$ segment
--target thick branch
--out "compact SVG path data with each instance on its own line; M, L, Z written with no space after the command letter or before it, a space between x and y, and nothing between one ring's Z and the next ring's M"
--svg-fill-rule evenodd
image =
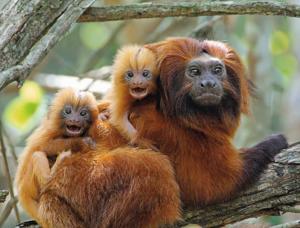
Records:
M2 11L0 18L0 72L0 90L10 83L16 80L20 86L28 76L32 70L46 55L50 50L60 39L64 34L70 30L71 26L94 0L52 0L54 1L42 0L31 1L25 0L15 0L10 2Z
M270 165L267 171L263 174L258 183L248 190L244 192L237 198L226 203L210 206L203 209L192 211L187 211L184 216L184 221L179 223L177 226L192 223L201 225L204 227L217 227L243 220L247 218L265 215L277 215L288 210L285 208L300 204L300 145L295 146L283 151L276 157L274 162Z
M256 14L261 15L275 15L295 17L300 17L300 3L288 3L287 1L277 0L270 0L264 1L258 0L224 1L218 1L204 0L197 2L189 2L169 4L153 3L145 3L126 5L115 6L93 7L87 9L78 21L81 22L104 21L109 21L130 19L151 18L173 17L182 16L187 16L191 17L196 16L229 15L252 15Z
M4 202L8 194L8 191L6 190L0 190L0 203Z

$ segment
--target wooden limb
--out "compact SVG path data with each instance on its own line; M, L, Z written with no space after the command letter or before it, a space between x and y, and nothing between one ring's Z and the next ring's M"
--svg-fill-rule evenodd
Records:
M218 227L237 222L252 217L256 217L266 215L279 215L282 213L287 212L286 208L290 208L300 204L300 145L295 146L283 151L278 155L276 157L274 162L270 164L268 168L257 183L253 187L242 193L236 198L228 202L210 206L202 209L187 211L184 214L184 220L175 225L174 227L179 227L190 223L202 225L204 227Z
M12 200L17 202L17 200L14 193L13 185L13 181L10 173L8 161L6 154L6 148L4 144L4 141L2 131L2 124L0 120L0 145L1 153L3 158L3 162L5 173L6 178L7 176L8 182L9 192ZM17 222L20 222L20 218L18 209L16 204L14 204L13 207L15 214Z
M79 18L78 22L112 21L117 20L121 20L145 18L159 18L166 17L189 16L189 17L200 16L227 15L277 15L295 17L300 17L300 4L279 0L267 0L263 1L259 0L224 1L218 1L205 0L197 2L178 2L170 4L152 3L145 3L125 5L115 6L91 7L86 10L83 15Z
M299 228L300 226L300 220L296 220L296 221L289 222L287 223L274 226L270 227L273 228Z
M12 209L15 208L18 201L17 198L10 198L10 199L4 207L2 211L1 210L0 219L0 227L3 227L3 225L6 220L10 214ZM19 222L21 221L17 220L19 224Z
M62 0L58 1L38 0L33 1L23 0L16 0L8 3L6 7L2 11L0 18L0 91L8 84L15 81L21 86L32 70L46 55L55 44L62 38L64 34L70 30L72 25L88 6L94 2L94 0Z
M8 194L8 191L6 190L0 190L0 203L3 203L5 200Z

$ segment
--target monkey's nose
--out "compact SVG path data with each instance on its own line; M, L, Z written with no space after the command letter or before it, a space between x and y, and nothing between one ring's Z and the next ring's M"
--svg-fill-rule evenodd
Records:
M208 79L206 80L202 80L200 84L201 87L204 88L214 88L216 86L216 82L214 80Z
M74 119L69 119L66 123L70 125L80 125L80 120Z
M136 86L140 86L144 83L141 81L133 81L133 85Z

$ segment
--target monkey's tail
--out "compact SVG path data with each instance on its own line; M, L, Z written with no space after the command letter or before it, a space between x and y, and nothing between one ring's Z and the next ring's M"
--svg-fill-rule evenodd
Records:
M261 174L274 159L275 155L277 155L282 150L288 148L288 143L284 135L280 134L272 135L261 142L250 148L242 150L243 162L243 170L242 175L240 181L238 185L238 191L243 190L251 185L256 181L257 181Z

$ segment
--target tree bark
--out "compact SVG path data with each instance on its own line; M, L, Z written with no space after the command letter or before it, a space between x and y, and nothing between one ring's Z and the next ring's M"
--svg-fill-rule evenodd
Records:
M286 150L277 155L274 162L270 164L268 168L264 173L256 184L246 191L241 193L238 197L228 202L210 206L202 209L190 211L185 211L184 216L184 220L172 227L179 227L190 223L202 225L204 227L218 227L233 223L252 217L256 217L264 215L280 215L281 213L293 211L290 208L300 203L300 145L296 145Z
M6 190L0 190L0 203L4 202L8 194L8 191Z
M93 7L86 10L83 15L79 18L78 22L107 21L130 19L151 18L186 16L190 17L199 16L226 15L275 15L295 17L300 17L300 4L279 0L268 0L264 1L258 0L223 1L203 0L198 2L186 2L182 3L178 2L172 4L150 3L145 3L126 5L115 6Z
M24 81L28 76L32 70L46 55L55 44L70 30L71 26L94 0L10 0L2 11L0 15L0 90L13 81L17 81L18 85L22 85Z

